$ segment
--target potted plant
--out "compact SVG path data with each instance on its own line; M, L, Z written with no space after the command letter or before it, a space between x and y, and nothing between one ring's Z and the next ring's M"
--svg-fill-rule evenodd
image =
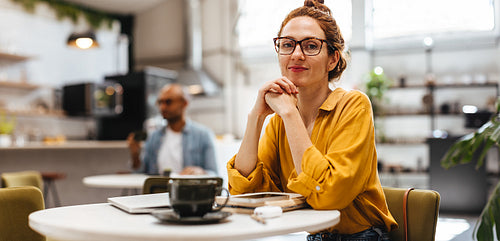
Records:
M365 87L366 89L365 93L366 93L372 103L373 111L375 115L382 115L382 104L384 100L384 95L391 85L391 81L385 74L382 67L377 66L367 74Z
M365 86L365 92L371 101L374 117L383 117L383 108L382 106L384 101L388 101L384 97L385 92L388 90L392 82L385 74L382 67L377 66L368 73L365 78L366 81ZM375 122L375 126L377 142L382 142L382 143L387 141L385 137L383 125L378 124L380 123Z
M441 160L441 165L446 169L450 168L457 165L471 162L475 153L481 150L481 152L476 165L476 170L483 165L486 154L491 147L496 146L500 146L500 97L496 104L496 114L486 123L475 132L461 137L457 142L453 144ZM475 227L473 236L480 241L490 241L494 240L493 229L496 229L496 236L500 238L500 181L496 186L481 214Z
M2 112L0 114L0 146L9 146L12 144L11 135L14 129L16 122L16 118L14 117L7 118L6 114Z

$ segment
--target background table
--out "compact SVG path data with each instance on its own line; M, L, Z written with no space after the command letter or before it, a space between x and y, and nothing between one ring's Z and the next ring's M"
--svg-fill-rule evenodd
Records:
M143 187L144 182L149 176L144 174L133 173L129 174L116 174L100 175L90 176L86 177L82 180L85 185L89 187L102 188L118 188L122 189L122 195L135 194L139 194Z
M153 216L148 214L129 214L106 203L70 206L41 210L33 213L29 216L29 226L38 232L52 239L74 241L92 240L121 241L137 241L141 240L156 241L181 240L215 240L219 241L228 240L241 240L266 237L302 231L313 232L322 230L337 224L340 218L340 212L335 210L323 211L304 209L286 212L281 217L267 220L266 224L259 223L244 214L234 214L217 224L189 225L165 223L161 222Z
M142 189L144 181L150 176L143 174L111 174L107 175L102 175L90 176L83 178L83 183L87 186L91 187L106 188L123 188L138 189Z
M82 181L85 185L89 187L106 188L119 188L138 189L142 189L145 180L150 176L145 174L135 173L130 173L128 174L113 174L99 175L84 177ZM171 177L174 178L196 178L215 177L212 175L180 175L172 172Z

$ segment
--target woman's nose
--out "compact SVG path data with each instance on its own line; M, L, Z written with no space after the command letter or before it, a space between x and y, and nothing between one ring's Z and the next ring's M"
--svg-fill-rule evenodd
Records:
M305 56L300 45L301 44L297 44L294 50L291 55L292 55L292 58L299 59L303 59Z

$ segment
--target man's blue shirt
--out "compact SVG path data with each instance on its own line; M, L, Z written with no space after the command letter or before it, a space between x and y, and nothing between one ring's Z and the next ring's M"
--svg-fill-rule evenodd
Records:
M199 124L189 120L187 120L182 132L182 141L183 167L190 166L198 166L213 174L217 175L218 171L216 159L214 140L214 136L211 130ZM160 174L157 161L159 151L165 138L166 133L165 129L166 125L158 130L154 131L146 141L144 146L142 162L139 171L150 175L156 175Z

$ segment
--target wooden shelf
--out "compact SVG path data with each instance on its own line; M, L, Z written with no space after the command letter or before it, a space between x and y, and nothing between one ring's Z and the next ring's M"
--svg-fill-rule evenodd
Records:
M426 145L426 138L386 138L382 141L377 141L376 145Z
M25 61L29 59L30 59L30 57L14 54L7 53L3 52L0 52L0 61L2 60L14 62L18 62Z
M423 112L398 111L400 112L397 111L393 112L385 112L381 114L377 114L374 116L379 117L385 117L404 116L430 116L431 114L430 112L426 112L422 111ZM437 112L433 114L437 116L443 116L462 117L464 113L458 112L443 113Z
M40 88L40 86L32 84L20 82L4 81L0 81L0 88L11 88L18 89L33 90L39 88Z
M441 88L464 88L473 87L477 88L486 87L498 87L499 84L495 82L490 81L485 83L480 83L460 84L445 84L425 85L426 84L416 85L398 86L394 86L388 87L391 89L412 89L428 88L432 87L436 89Z
M0 108L0 113L5 113L5 114L10 116L25 117L54 117L59 118L66 117L62 111L50 110L52 111L39 111L35 110L21 111L14 111Z

